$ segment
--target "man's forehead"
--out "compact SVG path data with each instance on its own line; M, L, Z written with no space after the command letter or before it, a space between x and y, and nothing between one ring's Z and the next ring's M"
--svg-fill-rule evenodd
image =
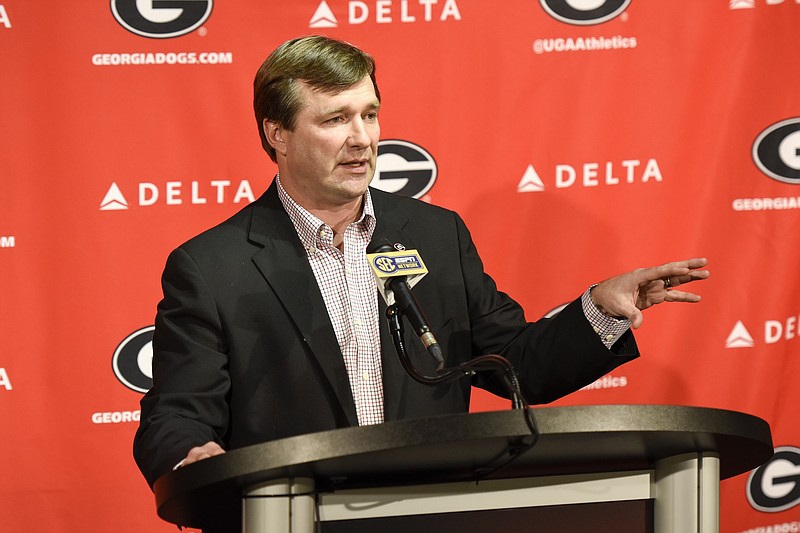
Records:
M376 109L380 107L380 103L376 95L370 77L366 78L351 86L343 88L329 89L314 87L304 80L297 80L304 95L304 107L322 108L332 111L341 111L352 107Z

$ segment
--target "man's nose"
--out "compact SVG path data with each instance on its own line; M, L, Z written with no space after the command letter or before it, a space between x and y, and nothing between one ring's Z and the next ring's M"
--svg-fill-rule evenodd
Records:
M354 146L365 146L370 145L371 141L367 126L362 118L358 117L350 122L350 134L348 138L349 143Z

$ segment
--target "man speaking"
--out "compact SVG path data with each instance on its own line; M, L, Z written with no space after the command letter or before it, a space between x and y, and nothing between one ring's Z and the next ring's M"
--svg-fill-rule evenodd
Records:
M236 448L294 435L393 420L467 412L472 384L505 395L496 382L482 375L434 386L421 384L407 376L396 356L383 316L384 306L365 254L371 242L380 240L416 249L430 271L412 290L441 347L446 366L453 367L483 354L500 354L518 370L523 395L533 403L549 402L586 385L639 354L631 329L642 325L642 310L663 302L698 302L701 297L678 289L683 284L708 277L705 259L697 258L636 270L595 284L555 317L527 323L521 306L498 289L485 270L462 218L452 211L369 188L376 164L381 100L372 57L349 44L315 35L289 41L277 48L261 66L254 81L254 108L262 145L278 168L278 174L262 197L224 222L181 245L168 258L162 280L164 296L158 307L153 345L153 386L141 401L141 420L133 448L136 460L149 484L172 469ZM419 340L411 337L411 361L425 372L434 373L436 366Z

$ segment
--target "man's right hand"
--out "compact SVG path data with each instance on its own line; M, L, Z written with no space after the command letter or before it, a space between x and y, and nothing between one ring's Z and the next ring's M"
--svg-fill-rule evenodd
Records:
M181 461L180 466L184 466L213 456L224 454L225 450L215 442L211 441L199 447L192 448L188 453L185 459Z

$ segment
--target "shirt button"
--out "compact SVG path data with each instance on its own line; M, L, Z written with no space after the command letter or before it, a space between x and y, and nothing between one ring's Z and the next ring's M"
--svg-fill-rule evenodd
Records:
M370 377L368 372L363 372L361 377L363 381L369 381Z
M614 339L614 336L610 334L607 334L605 338L606 341L609 342Z

